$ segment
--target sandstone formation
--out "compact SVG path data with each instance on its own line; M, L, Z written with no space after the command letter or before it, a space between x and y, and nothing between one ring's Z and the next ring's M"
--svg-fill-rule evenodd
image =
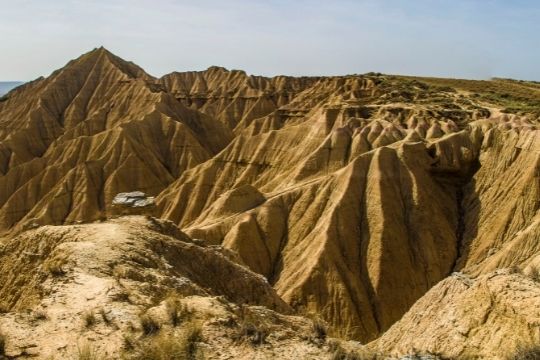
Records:
M38 335L61 330L67 318L81 318L86 297L93 307L121 313L110 338L100 337L94 345L114 358L125 334L145 332L128 328L142 308L153 310L159 318L170 290L203 308L215 308L211 330L206 321L203 330L207 337L206 357L221 358L216 349L222 345L238 358L260 356L346 359L351 356L390 358L424 353L445 358L506 358L518 346L540 343L535 311L539 288L536 274L540 266L540 134L538 114L526 104L537 102L535 85L507 80L493 80L505 93L499 98L481 91L492 82L405 77L374 74L327 77L262 77L217 67L198 72L173 73L158 79L100 47L80 57L46 78L41 78L9 92L0 104L0 231L2 235L0 298L7 315L0 315L0 330L6 333L8 354L21 354L31 348L17 345L36 328L37 356L53 355L60 347L66 356L75 352L77 341L92 332L70 324L72 333L54 348ZM237 342L215 343L243 307L262 311L254 319L285 335L317 325L297 315L321 317L325 335L270 339L268 347L284 345L283 351L247 347L239 350ZM54 310L49 323L42 324L20 314L46 306ZM131 305L118 305L107 293L129 288ZM167 327L162 336L182 335ZM118 217L127 214L146 214L152 217ZM326 335L351 341L327 340Z

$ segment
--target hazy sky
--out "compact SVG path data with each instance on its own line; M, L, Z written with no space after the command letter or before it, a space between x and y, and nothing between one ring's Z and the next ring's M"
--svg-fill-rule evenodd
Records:
M338 0L295 0L221 0L152 0L0 0L0 80L28 80L47 74L83 53L102 45L127 60L133 61L156 77L172 71L199 70L215 65L245 70L249 73L267 75L285 74L298 75L364 73L370 71L391 73L473 78L487 78L495 76L540 80L540 1L534 0Z

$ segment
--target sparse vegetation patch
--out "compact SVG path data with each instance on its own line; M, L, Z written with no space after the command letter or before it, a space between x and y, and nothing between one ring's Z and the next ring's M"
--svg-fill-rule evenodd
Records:
M96 322L96 318L94 312L91 310L84 312L82 317L84 326L87 328L92 327Z
M139 320L140 320L141 327L144 335L151 335L155 334L160 331L161 326L152 316L146 313L141 315Z
M540 359L540 344L536 344L538 345L528 345L530 346L521 345L517 347L515 353L511 354L508 358L508 360L536 360Z
M125 346L126 351L124 357L130 360L193 360L202 358L199 354L198 343L203 341L202 334L202 330L199 324L195 323L186 323L181 335L162 333L154 337L144 340L135 345L131 338L128 346Z
M172 297L167 299L165 304L168 318L172 325L173 326L179 326L182 322L190 319L193 314L193 310L189 308L186 304L182 303L181 299L176 297Z

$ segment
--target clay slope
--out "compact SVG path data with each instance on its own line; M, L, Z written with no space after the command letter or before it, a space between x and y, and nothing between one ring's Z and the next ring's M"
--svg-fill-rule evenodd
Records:
M434 139L459 131L459 127L446 113L444 107L397 103L386 99L387 93L381 91L376 82L381 81L370 77L352 77L326 78L300 94L289 104L281 109L304 106L305 110L296 118L262 127L253 132L247 131L240 133L223 152L206 163L184 174L162 194L160 202L165 216L185 226L194 220L223 193L243 184L251 184L262 191L267 192L284 189L299 183L340 169L357 156L376 148L394 143L407 137L413 140ZM465 124L477 116L475 110L465 107L453 111L455 117ZM196 201L187 201L186 197L193 193L199 196Z
M245 130L217 157L187 172L157 198L163 216L183 226L189 234L215 244L222 244L238 252L251 269L265 275L283 298L297 309L319 312L343 334L367 341L380 335L396 321L431 287L466 262L471 262L480 242L493 253L498 246L494 239L504 242L516 235L532 239L518 247L511 245L500 256L510 260L519 249L527 259L536 257L538 193L536 120L532 117L500 116L500 110L451 88L434 88L421 82L389 77L366 76L322 79L282 108L305 106L310 109L298 117L252 132ZM477 194L485 191L492 197L479 206ZM492 265L491 269L517 263L511 260ZM517 230L508 230L504 217L516 224ZM494 168L498 168L496 186L492 187ZM521 193L511 181L519 182ZM514 173L505 172L510 165ZM506 210L492 212L493 207ZM485 222L483 216L495 219ZM523 211L516 220L516 211Z
M345 334L368 340L381 333L395 321L426 291L450 272L457 256L456 237L459 219L456 184L442 184L433 174L434 160L423 142L401 144L393 148L382 147L359 156L344 168L331 174L264 196L251 186L245 185L223 195L193 224L185 229L192 235L213 243L219 243L238 252L250 268L266 276L285 300L297 307L321 313ZM460 146L473 155L475 146L466 135L458 133L433 145L460 152ZM240 211L256 208L233 216L227 203L241 204ZM464 154L464 167L475 158ZM400 292L399 299L391 295Z
M367 341L381 334L432 286L451 272L457 256L461 187L476 169L483 132L479 127L463 130L438 107L388 102L375 78L350 78L325 79L299 95L293 102L312 100L316 107L300 119L284 125L279 131L264 132L257 135L241 134L217 157L187 172L157 198L162 215L182 225L191 235L215 244L222 244L238 252L251 269L265 275L285 300L299 309L319 312L344 334ZM465 106L454 112L470 121L478 114ZM399 287L400 298L393 297Z
M0 228L5 229L26 224L55 224L94 220L109 214L111 200L118 192L140 190L155 196L184 171L210 158L222 149L231 139L231 133L218 121L182 105L166 92L139 68L118 58L101 47L82 56L46 79L39 79L10 93L8 99L0 104L0 186L3 190L0 196Z
M288 103L298 94L315 83L319 78L296 78L284 76L269 78L258 76L248 76L244 71L236 70L231 71L220 67L211 67L205 71L195 72L175 72L161 78L159 82L172 94L185 105L201 111L217 119L225 124L231 129L237 132L250 125L256 119L267 116Z
M519 273L499 270L474 279L457 272L441 282L421 298L401 320L389 329L380 339L369 345L377 353L397 356L407 354L431 354L443 359L515 359L515 351L516 347L533 348L540 342L540 333L538 329L540 298L540 289L538 281Z
M540 266L539 254L540 250L540 186L540 131L537 126L530 124L519 117L504 115L497 119L497 127L487 130L479 160L482 165L472 180L464 189L463 205L464 213L464 224L462 240L462 253L457 268L475 275L492 271L499 268L517 266L523 269L528 266Z

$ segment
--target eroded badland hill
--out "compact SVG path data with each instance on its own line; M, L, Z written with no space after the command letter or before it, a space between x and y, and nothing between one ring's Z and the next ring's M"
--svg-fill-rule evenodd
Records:
M261 77L217 67L198 72L173 73L158 79L100 47L86 54L50 75L14 89L0 100L0 358L75 359L387 359L417 355L429 359L510 359L540 344L540 84L502 79L475 81L366 74L334 77Z

